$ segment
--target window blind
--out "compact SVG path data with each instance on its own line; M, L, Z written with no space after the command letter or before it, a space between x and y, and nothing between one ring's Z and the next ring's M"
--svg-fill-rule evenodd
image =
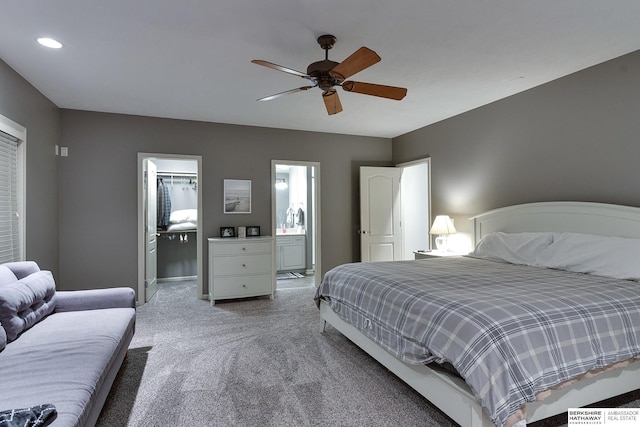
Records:
M20 223L18 215L18 140L10 135L0 131L0 263L16 261L20 260L21 249L20 246Z

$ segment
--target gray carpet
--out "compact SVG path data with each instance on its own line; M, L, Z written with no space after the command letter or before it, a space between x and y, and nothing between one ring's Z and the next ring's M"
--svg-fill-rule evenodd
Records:
M314 288L285 289L277 291L275 300L264 298L218 302L213 308L205 301L196 299L195 284L165 283L150 303L138 308L136 331L127 359L119 373L98 422L99 427L137 426L456 426L453 422L331 327L323 334L319 333L319 313L312 300ZM610 405L640 406L640 393L636 392L615 401ZM566 423L566 415L529 425L539 427L556 426Z

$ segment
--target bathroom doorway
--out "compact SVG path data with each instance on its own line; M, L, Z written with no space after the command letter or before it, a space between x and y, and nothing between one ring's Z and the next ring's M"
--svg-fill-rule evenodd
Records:
M320 162L272 160L272 220L273 234L276 238L276 244L275 269L277 273L277 289L307 286L319 286L320 280L320 190Z

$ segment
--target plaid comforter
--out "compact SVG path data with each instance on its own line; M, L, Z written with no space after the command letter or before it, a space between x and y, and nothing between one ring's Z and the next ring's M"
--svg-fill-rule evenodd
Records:
M403 361L412 364L449 362L465 380L496 426L504 425L508 417L525 403L536 400L536 394L593 369L605 367L616 362L640 356L640 282L503 263L467 257L409 261L344 264L327 272L316 294L316 300L323 298L339 316L356 327L379 345Z

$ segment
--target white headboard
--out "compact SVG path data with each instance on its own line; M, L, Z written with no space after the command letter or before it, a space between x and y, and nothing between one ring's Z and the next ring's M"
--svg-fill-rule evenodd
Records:
M541 202L510 206L497 209L472 217L474 232L474 246L486 234L497 231L510 232L570 232L627 237L640 239L640 208L627 206L587 202Z

